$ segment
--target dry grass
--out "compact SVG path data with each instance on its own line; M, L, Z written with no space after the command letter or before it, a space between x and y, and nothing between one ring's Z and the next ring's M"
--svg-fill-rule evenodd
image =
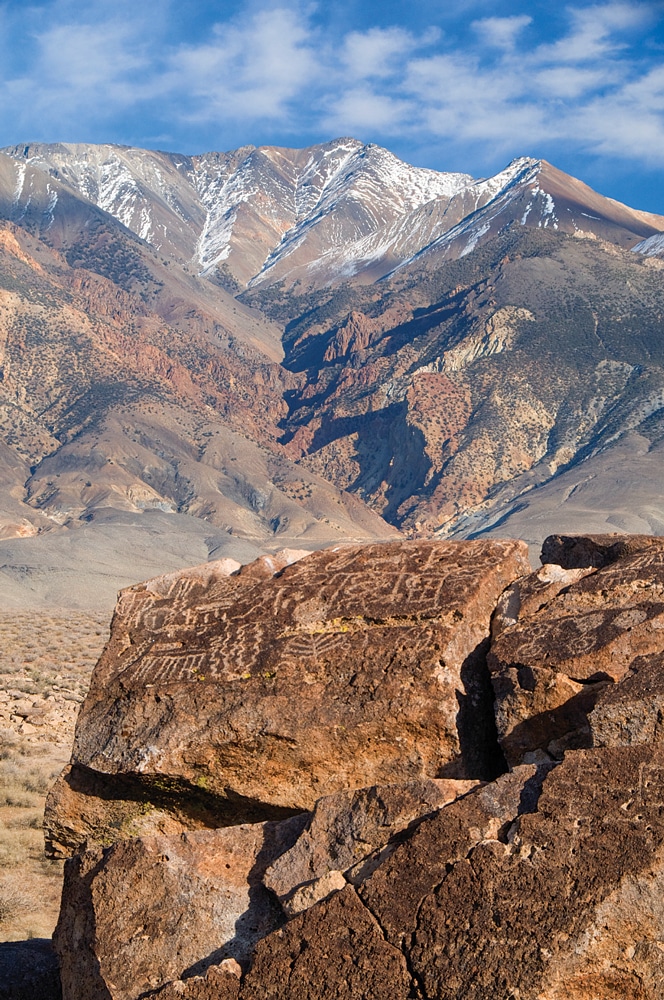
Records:
M45 858L41 826L46 792L69 758L77 710L86 692L92 670L108 637L109 613L33 611L29 612L0 612L0 941L20 940L32 937L50 937L57 918L62 878L62 863Z

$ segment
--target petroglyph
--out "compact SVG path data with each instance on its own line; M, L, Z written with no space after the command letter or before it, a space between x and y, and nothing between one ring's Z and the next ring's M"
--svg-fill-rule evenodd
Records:
M266 809L308 810L319 797L341 788L440 776L474 778L501 766L488 757L496 748L485 741L486 715L492 712L491 698L466 695L475 652L488 636L491 615L501 591L529 568L524 542L401 542L318 551L272 575L263 561L246 567L234 576L173 582L166 597L146 584L121 596L108 649L95 672L78 730L72 762L82 768L140 781L178 779L225 801L263 803ZM457 729L461 704L467 716L477 712L478 747ZM157 748L146 760L144 747Z

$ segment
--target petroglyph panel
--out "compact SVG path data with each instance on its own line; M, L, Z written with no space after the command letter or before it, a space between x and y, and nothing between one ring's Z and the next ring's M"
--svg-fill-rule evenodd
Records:
M364 647L357 634L383 627L403 631L420 622L438 622L439 641L447 641L450 629L463 620L468 602L482 577L504 555L508 557L515 543L494 543L487 552L485 543L470 543L462 550L457 543L399 543L324 551L287 568L273 579L255 578L250 574L213 580L207 590L198 578L173 582L166 597L147 589L125 592L119 605L118 624L132 638L115 669L144 683L165 684L225 678L232 681L249 674L293 666L299 661L326 663L331 652L345 646ZM205 666L191 667L197 656L205 656ZM418 651L423 645L413 636ZM173 647L164 649L164 639ZM161 649L155 647L158 635Z
M319 797L346 788L440 777L473 778L496 771L495 744L486 738L494 706L473 672L482 668L476 653L488 636L491 616L501 591L528 568L526 545L519 542L404 542L318 551L272 575L264 559L230 577L176 581L167 587L143 587L122 595L104 662L99 664L80 717L72 761L86 770L161 785L167 779L193 786L241 811L260 802L271 809L307 811Z

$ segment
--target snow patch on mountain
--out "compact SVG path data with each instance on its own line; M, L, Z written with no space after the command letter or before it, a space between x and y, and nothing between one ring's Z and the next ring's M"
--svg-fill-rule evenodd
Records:
M632 252L643 254L648 257L659 256L664 256L664 233L660 233L649 237L639 242L632 248Z

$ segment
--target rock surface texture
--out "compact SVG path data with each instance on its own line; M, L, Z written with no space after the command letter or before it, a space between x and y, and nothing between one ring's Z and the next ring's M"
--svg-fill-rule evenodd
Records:
M497 636L488 657L496 698L496 719L501 744L509 764L547 756L559 760L566 749L591 746L588 715L603 690L623 679L636 659L664 649L664 541L636 536L623 543L600 537L596 539L545 544L545 558L559 557L567 566L544 566L541 570L514 584L501 600Z
M541 570L530 573L519 543L401 543L327 550L286 567L259 561L227 577L190 573L125 592L79 723L72 765L51 796L49 819L53 847L70 851L56 944L61 961L64 1000L274 1000L660 1000L664 993L664 680L664 543L644 536L553 537L545 543ZM170 830L130 836L141 817ZM498 724L480 737L487 700ZM248 804L275 814L243 823ZM186 668L206 679L184 678Z
M491 616L502 590L529 567L523 542L402 542L326 549L284 568L267 557L231 576L182 573L164 586L147 583L123 592L113 621L111 639L97 667L78 723L71 767L52 792L47 807L48 838L55 852L63 853L150 831L274 819L310 810L319 798L345 789L428 778L487 778L501 771L501 762L491 737L493 702L484 658Z

